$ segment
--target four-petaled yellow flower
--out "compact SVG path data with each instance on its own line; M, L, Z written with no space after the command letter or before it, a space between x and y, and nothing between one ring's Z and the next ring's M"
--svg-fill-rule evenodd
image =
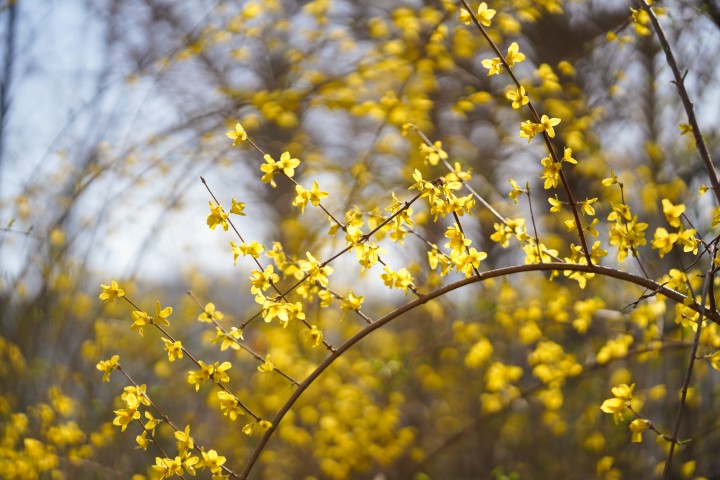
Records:
M630 405L632 400L635 383L629 386L626 384L622 384L612 388L611 391L614 397L604 401L600 408L603 412L613 414L613 417L616 424L621 420L625 411Z
M629 424L629 429L632 431L631 440L634 443L642 443L642 433L650 427L650 423L648 420L639 418L634 420Z
M562 161L567 162L573 164L577 164L577 160L575 160L572 156L572 149L565 146Z
M119 287L118 283L113 279L108 287L108 285L101 284L102 291L99 296L100 300L106 303L112 303L116 298L120 298L125 296L124 290Z
M543 174L541 178L545 180L544 185L544 189L555 188L559 185L560 179L560 172L562 167L560 162L556 162L549 156L542 158L541 163L544 169Z
M508 52L506 58L506 62L509 67L513 67L517 63L524 61L526 57L523 53L519 52L519 46L517 42L512 42L508 49Z
M103 382L108 382L110 373L119 366L119 355L114 355L108 360L104 360L97 363L96 368L99 370L104 372L102 379Z
M211 212L207 218L207 224L212 231L219 225L226 231L228 230L228 224L227 220L230 215L224 211L221 205L215 205L215 203L209 200L209 204Z
M314 181L310 190L305 189L302 185L298 184L296 186L296 196L292 203L295 206L299 206L301 210L302 214L309 201L314 206L319 206L321 199L330 196L327 192L320 191L317 181Z
M305 339L313 348L316 347L322 343L324 338L322 331L318 329L316 325L312 325L310 329L303 332L303 335Z
M487 27L491 26L491 19L496 15L496 10L488 8L486 2L481 2L477 10L476 17L479 23L484 26ZM458 20L462 23L466 25L470 25L472 21L472 16L469 11L463 8L460 13Z
M511 100L513 109L519 109L520 107L529 103L529 98L526 94L525 90L523 86L518 89L512 89L506 93L506 97Z
M270 357L271 356L267 355L264 362L257 367L258 372L265 373L269 373L275 370L274 364L270 361Z
M203 451L201 452L202 456L202 462L203 466L207 468L215 475L220 475L222 472L222 465L226 463L226 458L223 456L219 456L217 452L211 449L207 452Z
M130 393L124 396L123 400L125 404L125 408L113 411L117 415L113 421L113 424L121 427L121 431L125 431L129 423L133 420L142 418L138 409L141 403L135 394Z
M220 311L216 309L214 303L208 303L205 307L203 312L198 317L198 321L203 322L211 322L214 320L221 320L224 318L224 314Z
M227 137L233 140L233 146L237 145L241 142L247 139L247 134L244 129L240 123L236 123L234 130L228 131L226 134Z
M555 138L554 126L558 125L562 121L558 118L550 118L546 115L542 115L540 124L538 126L538 132L546 132L550 138Z
M501 59L497 57L490 59L485 59L481 61L482 66L488 69L488 76L497 75L503 72L504 66Z
M245 203L241 202L238 202L233 196L232 201L232 203L230 211L231 214L240 215L238 216L243 216L247 215L244 212L245 207Z
M678 228L682 225L680 220L683 213L685 212L686 208L684 204L673 205L671 201L663 197L662 202L663 212L667 221L670 226Z
M164 343L164 347L168 354L168 358L170 362L174 362L177 359L182 359L184 354L183 349L182 343L180 340L172 341L163 337L161 339Z

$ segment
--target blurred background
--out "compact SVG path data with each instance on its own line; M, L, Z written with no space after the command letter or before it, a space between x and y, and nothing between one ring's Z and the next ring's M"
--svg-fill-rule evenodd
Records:
M542 242L566 256L575 237L561 223L570 216L550 216L541 176L542 145L518 137L518 124L529 116L509 108L507 75L489 77L480 62L495 55L478 31L459 23L457 1L262 1L77 0L38 2L14 0L0 8L0 478L152 478L156 452L137 450L132 426L123 434L111 424L125 380L116 372L106 384L94 365L118 353L123 365L178 424L192 424L195 437L227 457L229 467L239 471L256 441L221 414L214 391L207 385L197 395L184 379L192 364L168 363L158 332L133 333L128 304L99 302L99 285L115 278L140 307L152 312L156 301L173 306L172 331L199 358L234 361L231 389L269 419L293 390L282 376L258 373L252 356L209 343L216 331L196 321L202 306L211 301L225 313L224 326L239 326L257 311L248 279L255 266L247 257L233 263L230 232L207 229L209 195L201 175L226 209L233 197L246 204L246 215L234 222L245 240L262 242L268 252L279 241L290 265L310 252L322 260L346 246L343 237L326 234L332 225L318 208L293 208L294 184L280 177L276 189L260 182L262 155L245 144L235 148L224 134L240 121L257 145L277 159L286 150L303 162L294 178L308 188L314 179L330 196L322 202L339 220L362 219L368 229L386 215L393 191L404 202L416 167L427 180L449 174L445 166L427 163L418 133L402 131L409 122L448 151L450 163L471 174L470 185L507 218L530 217L527 199L517 204L507 197L509 177L529 186ZM534 274L470 287L408 314L347 354L311 388L281 426L256 471L256 478L617 478L649 477L662 468L666 445L649 432L644 444L628 444L631 432L598 409L614 384L635 383L642 412L669 433L691 342L692 326L675 324L675 305L655 296L633 305L644 292L596 278L583 290L574 280ZM600 186L613 169L624 186L624 201L653 229L665 224L660 199L686 204L686 215L701 236L709 236L710 197L697 193L705 178L691 138L680 134L678 124L687 122L657 41L632 20L628 1L497 0L490 35L503 51L515 40L528 58L515 69L540 112L562 119L554 145L571 147L578 162L569 180L579 199L598 197L599 239L610 253L603 263L616 266L617 250L608 247L605 221L620 191ZM713 0L664 1L666 26L711 151L718 157L718 50L720 46L720 6ZM708 362L699 362L682 436L695 439L679 451L676 476L719 478L717 377ZM427 265L428 242L442 244L451 218L433 222L426 206L416 204L413 229L399 245L385 228L376 236L392 269L408 268L422 293L460 276L442 277ZM262 324L245 330L246 344L300 380L328 353L303 342L303 328ZM365 296L362 312L375 319L414 297L384 289L379 265L363 272L350 254L333 264L332 290ZM491 240L498 219L479 205L462 225L476 247L488 253L481 270L525 262L516 240L506 249ZM315 299L305 306L308 319L336 346L365 326L361 316ZM660 261L649 248L621 267L659 280L672 268L691 271L694 255L669 254ZM702 355L718 350L720 341L712 324L704 335ZM171 429L159 429L158 441L174 446Z

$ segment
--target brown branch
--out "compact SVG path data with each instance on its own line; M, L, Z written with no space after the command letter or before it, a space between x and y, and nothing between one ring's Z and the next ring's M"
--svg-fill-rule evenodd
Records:
M674 55L666 36L653 10L643 1L638 1L639 6L648 13L650 19L656 34L665 54L667 63L673 74L676 87L691 126L698 150L706 170L718 203L720 205L720 184L708 150L697 122L692 103L684 84L684 80L687 73L682 74L675 59Z
M240 478L245 479L250 473L270 438L284 417L307 388L344 353L371 333L408 312L428 302L465 286L493 278L503 277L514 274L538 271L575 271L592 273L624 281L643 287L654 290L677 302L682 303L686 297L682 294L645 277L607 267L595 265L555 263L546 263L542 264L518 265L483 272L478 276L474 276L446 285L400 307L369 325L346 341L322 362L297 388L275 416L272 421L272 425L265 433L247 461ZM717 311L705 312L707 317L720 325L720 316ZM704 307L694 302L690 307L697 311L704 311Z

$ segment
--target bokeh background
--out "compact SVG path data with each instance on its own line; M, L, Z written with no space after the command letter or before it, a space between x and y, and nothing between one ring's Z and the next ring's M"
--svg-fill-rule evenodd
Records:
M480 60L494 56L481 34L457 21L457 1L207 1L119 0L40 2L15 0L0 6L0 478L150 478L156 452L136 450L135 434L110 425L125 381L117 372L104 384L95 364L118 353L123 365L178 424L192 424L195 437L227 457L229 467L239 470L257 441L220 413L214 391L206 386L196 394L185 379L189 364L169 363L157 331L132 332L129 305L98 301L99 285L117 279L135 303L152 312L156 301L173 306L172 332L202 359L233 361L232 389L269 418L293 390L282 377L260 373L246 351L222 351L208 341L216 332L197 321L200 303L214 302L228 326L240 325L257 311L247 281L254 266L246 257L233 264L230 233L206 228L209 195L201 176L225 206L234 198L246 203L246 214L235 223L247 241L280 242L291 263L309 251L323 259L345 246L343 238L330 236L327 216L310 205L302 215L293 205L294 185L280 178L276 189L260 182L262 156L248 146L232 147L225 133L240 121L256 143L277 158L284 150L303 160L295 179L308 187L315 179L330 196L322 203L339 218L377 222L395 195L406 201L416 167L427 179L449 174L443 165L428 165L420 149L421 137L402 128L410 122L449 152L449 161L472 173L471 185L508 219L530 214L527 203L508 200L509 178L531 186L534 213L545 244L562 252L574 238L549 211L540 176L541 148L516 136L522 115L507 105L507 76L488 77ZM648 478L662 468L666 447L649 433L644 444L629 444L629 430L598 409L614 384L635 382L641 409L664 432L671 428L693 328L675 323L675 305L653 296L634 304L646 292L598 278L581 290L574 280L533 274L470 287L404 316L348 353L309 390L270 443L254 475L261 478ZM632 23L628 1L497 0L491 36L502 47L516 40L528 59L515 69L540 111L562 119L555 145L571 147L579 163L569 180L580 197L599 197L600 238L607 247L606 217L619 194L599 184L613 170L623 182L625 199L651 228L664 225L661 197L684 204L700 235L710 235L711 198L697 194L705 176L691 140L676 128L686 120L658 42ZM720 10L715 0L666 1L663 21L681 64L706 139L717 159ZM719 478L717 375L708 362L699 362L682 436L695 439L679 451L676 476ZM436 222L421 205L414 207L417 236L409 232L402 244L378 238L394 270L407 266L424 292L446 281L427 266L427 241L441 244L448 221ZM302 341L302 327L282 329L274 325L256 325L244 335L248 346L301 379L328 353ZM333 290L365 296L363 311L375 319L408 299L384 288L378 267L363 272L350 255L334 263ZM506 249L492 241L494 216L479 205L463 225L474 244L488 253L483 269L525 262L516 242ZM305 307L310 322L323 330L327 341L336 345L363 327L362 319L333 305L327 309L314 300ZM660 280L672 268L689 269L695 257L672 254L660 259L649 249L622 267ZM713 353L720 345L713 326L703 337L703 354ZM160 430L158 440L173 448L172 430ZM611 249L606 263L616 265L616 251Z

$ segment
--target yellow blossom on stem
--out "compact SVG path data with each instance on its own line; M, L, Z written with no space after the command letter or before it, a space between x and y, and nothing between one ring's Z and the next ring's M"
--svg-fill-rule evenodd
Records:
M247 134L244 129L240 123L236 123L234 130L228 131L226 134L227 137L233 140L233 146L237 145L241 142L247 139Z
M526 190L522 189L513 179L509 179L509 183L511 184L512 188L512 190L508 193L509 198L513 199L515 204L517 204L519 195L523 193L526 193Z
M260 166L261 171L264 173L262 177L262 183L270 183L271 187L275 188L277 185L274 180L274 176L278 173L280 169L278 164L269 154L265 154L264 157L265 163Z
M227 220L230 214L225 213L221 205L215 205L215 203L209 200L209 204L211 212L207 218L207 224L212 231L219 225L226 231L228 230L228 224Z
M310 330L306 330L302 333L305 339L313 348L318 346L318 345L322 344L324 337L322 331L318 329L316 325L312 325Z
M642 433L650 427L650 423L647 419L638 419L633 420L629 425L629 429L632 431L631 440L634 443L642 443Z
M441 160L448 158L448 154L443 150L441 141L437 141L431 146L424 143L420 144L420 151L423 155L425 159L425 162L433 166L437 165Z
M479 23L484 26L487 27L491 26L491 19L496 15L496 10L488 8L486 2L481 2L477 10L476 17ZM466 25L470 25L472 21L472 16L469 11L463 8L460 13L458 20L462 23Z
M232 252L234 257L234 264L235 266L240 255L244 256L249 255L254 258L259 258L261 253L265 250L264 246L256 241L252 241L250 244L244 243L239 244L233 241L230 242Z
M179 453L184 456L187 451L195 448L194 440L190 434L190 425L187 425L184 430L179 430L174 432L174 436L176 440L176 447Z
M273 364L270 360L270 356L268 355L267 355L264 362L257 367L258 372L263 373L268 373L273 372L275 368Z
M538 127L538 132L546 132L550 138L555 138L554 126L558 125L562 121L558 118L550 118L546 115L542 115L541 120Z
M200 368L199 370L193 371L188 372L187 383L195 386L195 390L198 391L201 384L210 379L214 371L214 366L205 364L202 360L198 362Z
M345 315L349 310L358 310L360 309L365 297L361 295L362 296L356 296L351 290L343 299L340 306Z
M577 160L575 160L572 156L572 149L565 146L562 161L567 162L573 164L577 164Z
M560 179L560 173L562 166L560 162L556 162L549 156L542 158L541 163L544 169L543 174L541 178L545 180L544 185L544 189L555 188L559 185Z
M670 233L664 228L661 227L656 229L652 243L652 248L657 249L660 257L661 258L672 250L674 244L678 242L679 237L677 233Z
M394 288L403 289L406 295L407 295L409 288L413 286L413 279L411 274L406 268L402 268L398 271L393 271L390 267L386 266L384 268L384 272L381 277L387 287Z
M226 332L220 328L216 328L216 337L212 341L212 343L221 343L220 350L224 351L229 348L236 350L240 349L238 342L243 339L242 330L235 327L231 327L230 331Z
M165 344L164 348L168 353L168 358L170 362L174 362L177 359L183 359L183 349L181 341L178 340L174 342L163 337L161 339Z
M482 66L489 69L488 76L497 75L503 72L504 66L501 59L497 57L490 59L485 59L481 61Z
M327 265L322 265L308 252L306 252L307 261L301 260L299 261L301 270L307 274L309 283L313 284L317 283L326 288L328 284L328 276L334 272L333 268Z
M133 420L138 419L142 416L138 410L140 403L137 396L133 394L128 394L124 396L123 400L125 404L125 408L113 411L117 415L113 421L113 424L121 427L121 431L125 431L128 424Z
M540 132L539 125L529 120L521 122L519 136L522 138L528 138L528 144L533 137Z
M221 320L224 318L224 314L220 311L216 309L214 303L208 303L205 307L203 312L198 317L198 321L203 322L211 322L214 320Z
M238 399L233 395L227 392L221 390L217 392L217 395L220 403L220 407L223 415L228 417L231 421L235 421L237 418L245 413L239 405Z
M119 355L114 355L108 360L104 360L97 363L96 368L99 370L104 372L102 379L103 382L108 382L110 373L119 366Z
M291 157L290 153L286 151L281 155L280 160L277 164L277 168L283 172L287 176L292 178L294 176L295 170L301 163L299 159Z
M124 290L119 287L118 283L113 279L109 285L101 284L102 291L99 296L100 300L106 303L112 303L116 298L120 298L125 296Z
M507 92L506 96L512 103L512 109L519 109L520 107L529 103L529 98L526 94L525 89L522 85L519 89L513 89Z
M222 472L222 465L224 465L227 459L223 456L219 456L217 452L211 449L207 452L203 451L201 452L202 456L202 466L209 469L214 475L220 475Z
M247 215L244 212L245 207L245 203L241 202L238 202L233 196L232 201L232 203L230 211L231 214L240 215L238 216L243 216Z
M270 288L271 284L278 282L280 278L274 271L273 265L268 265L263 272L256 270L252 271L252 275L250 278L252 286L251 287L251 293L256 295Z
M622 384L610 389L614 397L604 401L600 407L602 411L613 415L613 418L616 424L622 420L624 412L630 405L635 384L629 386L626 384Z
M601 182L603 186L608 187L610 186L618 183L618 181L617 177L612 169L611 168L611 173L610 177L603 179Z
M322 198L329 196L327 192L320 191L317 181L314 181L310 190L305 189L302 185L299 184L295 186L296 192L296 196L292 203L295 206L299 206L302 214L309 201L314 206L318 206Z
M525 60L526 56L519 51L519 46L517 42L512 42L508 49L508 52L506 57L506 61L509 67L513 67L517 63L519 63Z
M681 227L681 218L686 209L684 204L673 205L671 201L663 197L662 202L663 212L666 219L669 225L677 228Z
M156 457L156 463L151 467L154 471L162 475L161 479L162 478L169 478L172 476L182 476L183 474L182 460L181 460L180 456L176 456L174 459L166 458Z

